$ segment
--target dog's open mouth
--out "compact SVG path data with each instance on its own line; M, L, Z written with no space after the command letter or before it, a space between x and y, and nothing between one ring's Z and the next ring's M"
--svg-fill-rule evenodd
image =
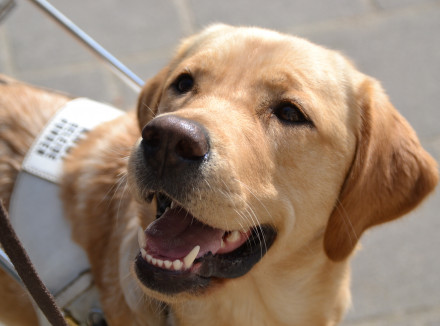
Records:
M239 277L247 273L264 255L275 240L276 232L274 228L268 225L262 225L244 230L223 230L212 227L201 222L184 208L175 203L172 199L162 194L156 194L158 205L157 219L144 231L140 230L138 236L139 240L140 252L136 258L135 267L136 274L141 282L150 289L166 294L173 294L185 291L197 291L206 288L213 280Z

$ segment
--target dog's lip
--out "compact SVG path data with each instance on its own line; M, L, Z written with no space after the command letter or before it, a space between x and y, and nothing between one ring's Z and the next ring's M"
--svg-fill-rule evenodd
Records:
M184 291L194 291L206 287L215 279L235 278L246 274L264 255L274 241L277 233L274 227L267 225L260 225L249 229L229 231L215 228L201 222L182 207L170 203L171 208L166 208L161 216L145 230L139 229L139 240L140 252L135 261L135 270L139 280L150 289L166 294L173 294Z
M163 294L171 295L183 292L197 293L204 290L212 283L220 280L241 277L250 271L252 267L262 259L275 240L277 233L274 227L267 225L261 225L252 229L248 239L240 246L236 249L230 252L215 255L210 252L203 256L196 259L190 268L177 270L163 268L148 262L143 256L143 248L135 260L135 272L140 282L148 288Z
M139 245L142 250L143 256L149 262L162 267L161 261L165 262L167 261L172 262L179 260L185 263L183 267L186 269L190 268L193 261L204 256L209 253L214 255L227 253L235 250L248 240L251 233L250 229L229 231L210 226L201 222L185 209L179 206L175 206L171 205L172 208L165 209L161 217L160 217L150 224L144 232L141 230L138 235ZM159 264L155 263L159 260Z

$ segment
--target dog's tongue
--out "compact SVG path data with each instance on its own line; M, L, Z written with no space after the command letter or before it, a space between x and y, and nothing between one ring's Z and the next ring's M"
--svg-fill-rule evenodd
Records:
M197 244L201 247L197 257L200 257L209 252L215 254L220 249L223 235L225 231L213 228L198 221L188 212L179 206L168 210L159 218L149 225L145 232L147 237L147 244L148 252L159 258L169 259L170 260L185 257Z

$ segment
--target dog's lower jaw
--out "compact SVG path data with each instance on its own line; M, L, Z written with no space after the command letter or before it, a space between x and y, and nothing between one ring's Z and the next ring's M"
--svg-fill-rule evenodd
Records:
M185 293L169 296L163 295L143 287L145 294L167 303L171 316L175 321L175 325L183 326L192 325L246 325L333 326L338 325L351 302L349 287L350 279L350 270L348 261L337 263L330 261L322 250L322 236L313 239L303 247L297 249L294 254L287 257L288 261L277 261L278 257L268 254L248 273L240 278L226 280L211 287L205 292L195 296ZM271 249L276 252L282 250L282 245L275 243ZM319 283L319 292L313 290Z
M268 272L266 275L272 275L270 279L256 279L251 272L238 280L229 280L205 295L199 297L187 298L176 303L172 302L169 303L171 311L176 321L176 325L182 326L197 325L253 325L257 326L268 325L323 326L334 326L338 324L350 303L350 294L348 289L349 277L349 265L345 262L337 264L330 262L322 253L315 253L320 259L320 267L315 274L306 274L311 270L309 264L305 263L306 259L299 258L303 264L297 271L289 271L290 277L287 283L287 271L280 270ZM327 277L336 277L336 275L342 279L341 283L326 283L321 280ZM324 284L319 293L309 292L313 283ZM254 267L264 269L267 267L258 265ZM258 271L257 275L264 275ZM316 261L309 263L315 265Z

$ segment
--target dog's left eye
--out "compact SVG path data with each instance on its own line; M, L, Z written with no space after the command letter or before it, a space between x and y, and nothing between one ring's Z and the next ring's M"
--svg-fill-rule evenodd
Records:
M276 117L282 121L289 123L300 124L305 124L310 123L310 121L300 109L295 105L291 103L283 103L279 105L273 110L273 113Z
M185 93L189 92L193 87L194 85L194 80L192 76L188 74L183 74L179 76L174 83L174 88L177 92L182 94Z

